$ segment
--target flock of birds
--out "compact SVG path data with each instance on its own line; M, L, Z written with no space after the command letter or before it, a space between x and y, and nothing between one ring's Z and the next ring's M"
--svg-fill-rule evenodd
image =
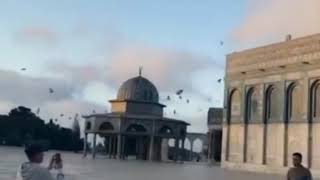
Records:
M184 90L182 89L178 89L180 90L177 90L175 94L179 97L180 100L184 99L183 98L182 93L183 95ZM53 88L49 88L48 90L50 94L53 94L55 92ZM40 108L39 107L36 111L36 113L38 116L40 112ZM166 99L168 101L172 100L171 99L170 95L168 95ZM177 113L177 112L174 108L173 113L175 116ZM28 69L26 68L21 68L21 71L25 71ZM220 41L220 45L223 46L224 44L224 42L222 41ZM190 100L188 99L186 99L186 103L189 104L190 102ZM218 79L217 82L220 83L222 82L222 79ZM208 98L208 102L210 102L213 100L210 98ZM203 110L200 108L198 108L198 112L200 112ZM64 114L60 114L60 117L64 117ZM94 109L92 112L94 114L96 113ZM71 117L67 118L70 120L73 118ZM57 121L57 119L54 120Z
M180 100L181 100L185 99L183 98L183 94L184 90L182 89L180 89L176 91L175 94ZM169 94L166 98L167 101L171 101L172 99L172 98ZM189 100L188 97L185 101L188 105L191 102L190 99ZM173 114L176 115L177 115L177 110L175 109L173 109ZM213 99L209 98L207 99L210 104L213 101L211 100ZM202 108L198 108L198 112L204 111L203 110ZM217 82L220 83L222 82L222 79L218 79Z
M55 92L53 88L48 88L48 93L50 94L54 94ZM36 115L38 115L39 117L40 112L40 108L38 107L36 110ZM19 70L24 71L28 70L26 69L28 68L22 68ZM76 113L74 119L75 119L79 118L78 117L78 113ZM61 118L65 116L65 114L61 113L60 116ZM66 119L71 120L73 119L71 116L70 116ZM59 120L57 118L53 120L56 122ZM95 114L95 110L91 111L94 113L92 114Z

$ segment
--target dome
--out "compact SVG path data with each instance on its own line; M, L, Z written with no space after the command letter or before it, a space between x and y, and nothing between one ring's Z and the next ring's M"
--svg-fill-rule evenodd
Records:
M117 98L117 100L128 100L143 101L157 103L159 102L159 97L158 92L155 86L147 79L141 76L139 76L134 78L130 79L123 83L118 91Z

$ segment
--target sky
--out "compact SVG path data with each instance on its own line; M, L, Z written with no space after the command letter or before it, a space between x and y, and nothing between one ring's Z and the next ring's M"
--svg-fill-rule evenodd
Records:
M77 114L89 114L94 110L98 113L111 112L108 100L115 99L119 86L128 79L138 75L139 66L143 67L142 75L154 83L160 93L160 102L167 105L164 116L184 120L192 124L187 130L194 132L206 132L207 112L209 107L223 107L224 84L216 81L225 76L225 54L271 43L283 41L286 34L292 34L294 38L320 32L320 0L314 0L212 0L175 0L152 1L148 0L119 0L115 1L101 0L90 1L84 0L57 0L53 1L43 0L0 0L0 113L5 114L14 107L21 105L29 107L34 111L40 107L40 116L47 121L51 118L56 119L63 126L70 127L73 122L67 119ZM177 89L184 89L183 101L174 95ZM165 100L168 95L172 97L171 101ZM48 88L54 89L54 93L49 93ZM189 104L185 103L187 99L191 100ZM21 68L28 69L23 72ZM172 114L175 109L177 114Z

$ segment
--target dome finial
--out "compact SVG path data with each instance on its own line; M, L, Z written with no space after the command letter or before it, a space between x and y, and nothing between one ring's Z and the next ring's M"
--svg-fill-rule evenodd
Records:
M143 68L142 66L139 66L139 76L142 76L142 72Z

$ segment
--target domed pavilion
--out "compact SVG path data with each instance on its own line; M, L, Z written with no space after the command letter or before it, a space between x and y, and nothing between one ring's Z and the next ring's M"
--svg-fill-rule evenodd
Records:
M98 134L105 139L106 152L110 158L124 159L130 156L134 156L138 159L143 160L155 160L159 161L168 159L168 139L175 139L175 155L174 159L177 160L178 156L179 148L184 149L184 142L186 137L187 127L189 124L184 121L165 117L163 115L163 110L166 106L160 103L159 102L159 94L156 87L147 79L141 76L141 71L139 76L130 79L123 83L119 89L115 100L110 100L111 106L111 112L106 114L94 114L83 116L85 119L85 135L84 156L87 156L87 142L88 134L93 134L93 150L92 154L94 159L96 152L96 138Z

